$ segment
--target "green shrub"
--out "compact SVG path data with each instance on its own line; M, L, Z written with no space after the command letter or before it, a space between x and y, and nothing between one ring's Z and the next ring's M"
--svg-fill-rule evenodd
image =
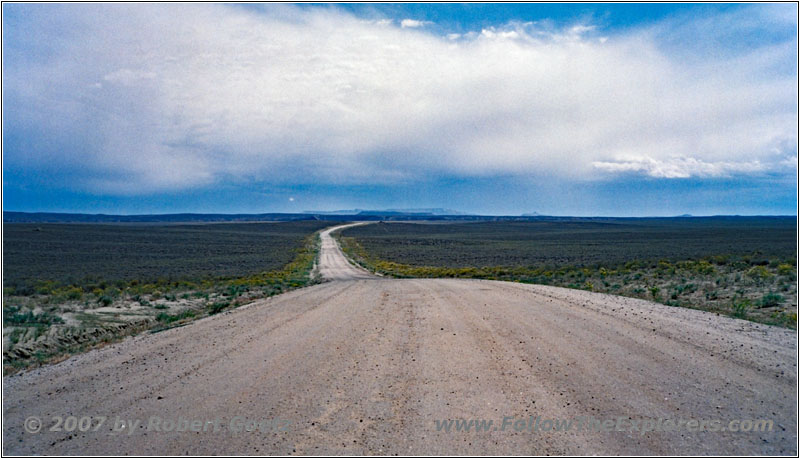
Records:
M64 322L62 318L49 312L43 312L39 314L34 314L34 312L30 310L26 312L14 312L10 314L4 314L4 324L22 326L29 326L44 325L59 324Z
M712 264L707 261L703 260L696 263L694 269L697 273L705 275L711 275L716 273L716 268Z
M779 294L775 293L768 293L763 296L760 301L760 307L764 308L765 307L771 307L780 305L784 300L783 296Z
M156 316L156 320L163 323L167 324L175 322L186 319L195 317L196 313L191 310L187 310L175 315L170 315L166 313L162 312Z
M672 274L675 272L675 268L669 261L665 260L660 260L657 267L658 271L666 273Z
M772 316L779 324L789 327L797 327L797 313L793 312L789 313L785 311L775 311Z
M70 300L80 300L83 296L83 291L81 288L73 286L66 291L66 297Z
M25 330L20 328L15 328L10 332L9 337L9 342L12 344L17 344L22 336L25 332Z
M51 281L39 281L34 289L35 293L39 294L44 295L50 294L55 288L55 282Z
M758 265L754 266L747 271L747 276L757 280L763 280L772 277L772 275L769 271L765 266Z
M112 304L114 300L111 296L107 295L103 295L98 299L98 303L102 304L104 306L108 306Z
M236 298L242 293L248 290L247 289L247 288L243 286L239 285L230 285L228 288L227 292L225 292L225 295L232 298Z
M743 319L747 317L747 312L751 309L752 305L752 301L748 299L744 298L738 300L734 298L731 303L732 316Z
M653 298L657 300L659 297L660 288L656 286L654 286L649 288L649 290Z
M213 315L219 313L230 305L230 301L225 301L223 302L216 302L210 306L209 307L209 314Z

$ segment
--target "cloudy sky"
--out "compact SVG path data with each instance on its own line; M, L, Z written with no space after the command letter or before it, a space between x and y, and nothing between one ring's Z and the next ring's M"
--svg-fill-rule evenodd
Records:
M798 127L797 4L698 5L484 4L371 5L97 4L7 4L3 4L3 200L5 210L122 213L206 212L289 212L312 210L442 207L485 214L540 213L558 215L796 214Z

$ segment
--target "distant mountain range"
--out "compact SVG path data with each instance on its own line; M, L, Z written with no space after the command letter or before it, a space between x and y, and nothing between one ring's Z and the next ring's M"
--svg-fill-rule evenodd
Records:
M469 215L456 210L441 208L413 208L411 209L396 209L374 210L353 209L329 211L304 211L303 214L326 215L420 215L424 216L431 215Z
M311 220L313 216L299 214L277 213L253 214L209 214L191 213L169 214L121 215L95 214L65 213L33 213L4 211L3 216L3 222L10 223L150 223L155 222L164 223L175 222L173 223L212 222L263 221L278 221Z
M513 216L470 215L447 209L428 209L348 210L321 212L242 214L211 214L191 213L169 214L123 215L67 213L35 213L7 211L3 212L3 223L204 223L227 222L267 222L317 220L340 221L408 221L420 220L431 221L499 221L602 222L609 223L636 220L640 221L674 219L698 221L705 220L715 220L719 221L741 219L791 219L796 220L797 216L724 216L692 217L687 214L675 217L590 217L546 216L535 213Z
M446 209L412 209L366 210L354 209L327 212L281 213L246 214L211 214L191 213L169 214L123 215L67 213L34 213L9 211L3 212L3 222L8 223L175 223L228 222L261 222L315 220L347 221L356 220L403 220L436 219L472 219L472 217L459 212Z

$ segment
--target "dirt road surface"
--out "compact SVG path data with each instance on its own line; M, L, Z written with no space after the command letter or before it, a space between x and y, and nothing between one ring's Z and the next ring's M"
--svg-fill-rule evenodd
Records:
M360 267L353 265L346 259L335 240L330 234L334 231L339 231L346 228L363 224L364 223L354 223L330 228L321 232L321 245L319 265L319 274L324 278L333 281L367 279L373 279L377 277Z
M644 301L552 287L474 280L383 279L349 266L326 231L319 270L335 280L270 298L179 328L139 336L50 366L3 378L3 453L8 454L411 454L797 454L796 332ZM623 419L720 420L772 420L773 430L766 432L654 432L589 430L589 422ZM494 420L489 432L437 431L436 420ZM56 416L92 417L91 430L85 431L51 431ZM569 432L543 431L546 420L574 420ZM25 431L36 428L35 415L44 425L38 434ZM503 426L504 417L524 423ZM578 418L588 426L578 432ZM264 421L259 425L245 425L245 421ZM98 430L99 416L107 417Z

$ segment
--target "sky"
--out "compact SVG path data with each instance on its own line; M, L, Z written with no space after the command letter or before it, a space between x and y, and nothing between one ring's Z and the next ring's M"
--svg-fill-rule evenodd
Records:
M797 214L798 89L797 4L16 4L2 4L3 209L7 211L74 212L118 214L194 212L211 213L248 213L351 209L443 208L488 215L546 214L591 216L752 215Z

